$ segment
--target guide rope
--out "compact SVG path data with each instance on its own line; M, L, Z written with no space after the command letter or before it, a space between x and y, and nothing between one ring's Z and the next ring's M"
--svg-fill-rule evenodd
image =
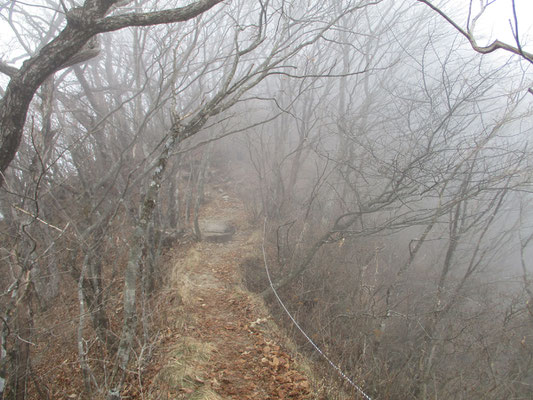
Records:
M267 219L265 217L263 231L262 250L264 263L266 272L270 286L275 296L283 309L293 323L301 333L319 354L335 369L337 373L351 385L365 400L372 400L370 396L365 393L360 386L355 383L334 363L330 359L313 341L301 327L289 311L281 299L276 290L272 281L267 261L265 248L266 228Z

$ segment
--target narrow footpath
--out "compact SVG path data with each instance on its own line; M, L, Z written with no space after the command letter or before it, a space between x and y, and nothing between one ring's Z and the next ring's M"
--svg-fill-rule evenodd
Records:
M288 341L269 316L261 300L244 289L240 269L247 260L258 259L262 237L261 232L248 224L242 204L236 197L218 192L203 210L203 218L229 221L236 229L233 239L225 243L196 242L190 243L188 249L175 249L171 255L173 268L171 281L168 285L168 302L165 306L164 323L167 328L157 346L162 355L163 366L152 381L150 399L203 399L207 400L228 399L309 399L318 398L313 393L309 377L310 372ZM262 265L257 263L257 274L264 274Z

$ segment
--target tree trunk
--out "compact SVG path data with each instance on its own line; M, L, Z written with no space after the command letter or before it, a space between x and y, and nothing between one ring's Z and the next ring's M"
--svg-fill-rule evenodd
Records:
M193 214L194 216L194 230L196 238L200 242L202 239L198 218L199 220L199 210L200 204L203 199L205 180L206 173L209 167L210 159L212 149L213 141L208 146L203 155L199 173L198 174L198 178L195 203Z
M33 317L31 307L31 298L32 292L30 279L30 271L27 271L24 275L19 284L19 292L17 298L17 304L15 310L15 329L16 335L14 352L13 369L9 382L10 390L9 388L10 398L17 400L23 400L26 398L27 386L30 376L30 354L31 334L33 323Z
M149 183L149 187L142 204L140 217L136 225L128 261L125 272L124 295L124 316L122 332L117 353L117 361L111 379L111 388L106 398L111 399L121 398L119 394L124 380L133 340L137 324L136 299L137 282L145 251L147 235L149 224L152 219L163 176L167 165L170 152L181 139L182 128L178 126L173 128L170 136L165 143L163 151L159 157Z

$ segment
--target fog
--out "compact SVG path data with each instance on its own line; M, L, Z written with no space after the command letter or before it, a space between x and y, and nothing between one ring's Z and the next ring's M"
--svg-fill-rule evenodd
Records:
M516 19L510 2L497 1L481 14L478 1L469 12L462 2L444 2L437 10L420 1L197 1L204 8L184 7L174 16L172 9L183 5L176 1L43 1L36 2L0 1L0 124L1 130L0 253L2 321L0 391L7 398L39 398L39 385L27 366L43 367L29 343L46 343L49 331L62 338L76 356L77 376L87 398L117 399L140 359L132 357L154 340L151 302L166 274L161 259L167 245L187 236L201 241L199 214L215 190L232 190L243 203L251 226L265 226L275 285L305 328L325 346L346 371L377 399L473 399L532 398L533 304L532 158L533 108L530 1L515 1ZM257 272L253 283L274 314L278 313L263 272ZM64 301L72 317L64 326L54 313ZM497 38L505 44L492 53L483 48ZM518 24L518 41L508 32Z

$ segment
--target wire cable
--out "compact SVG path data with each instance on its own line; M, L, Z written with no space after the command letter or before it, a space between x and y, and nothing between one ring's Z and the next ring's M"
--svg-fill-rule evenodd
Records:
M262 250L264 263L266 272L270 286L276 298L285 312L300 332L320 355L335 369L337 373L353 387L354 387L359 394L366 400L372 400L371 397L364 392L361 387L354 382L320 349L306 333L301 327L289 311L281 299L276 290L272 281L267 261L265 247L266 228L267 218L265 218L264 223L263 231Z

